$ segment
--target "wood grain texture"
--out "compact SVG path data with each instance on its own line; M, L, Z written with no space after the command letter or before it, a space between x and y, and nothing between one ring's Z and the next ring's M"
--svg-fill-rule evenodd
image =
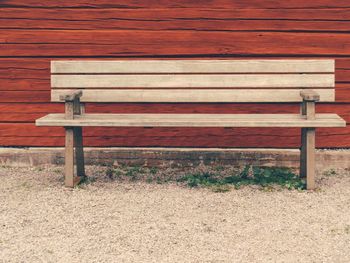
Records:
M122 128L102 127L98 128L91 127L84 130L84 146L156 146L165 147L169 146L178 147L259 147L276 148L296 147L300 147L300 129L295 128L197 128ZM33 124L1 124L0 129L4 136L0 137L0 143L7 146L14 145L18 146L22 145L27 146L64 146L64 129L52 127L37 127ZM321 128L317 129L317 134L316 147L350 147L350 130L347 126L346 128Z
M134 74L132 75L51 75L51 84L52 88L77 88L86 89L91 88L95 89L118 88L138 88L142 89L153 88L243 88L330 88L334 87L334 74L192 74L188 75L182 74L160 74L142 75Z
M179 59L292 59L299 58L322 59L336 59L336 103L316 105L317 112L338 114L350 123L350 69L348 27L350 19L349 3L345 1L322 0L308 1L245 1L241 0L187 1L136 1L124 0L116 2L108 0L96 1L84 0L72 1L62 0L56 1L0 0L0 92L0 145L28 146L32 145L55 146L64 144L63 130L56 128L33 127L34 119L49 113L63 113L63 105L50 103L50 60L85 59ZM211 129L202 128L190 129L108 129L99 130L92 128L85 131L87 145L144 146L160 145L164 146L243 147L298 147L300 143L298 131L291 129ZM212 104L163 104L104 103L100 105L87 103L87 112L135 113L170 112L181 113L298 113L299 105L265 104ZM348 127L317 131L316 147L350 147Z
M303 98L299 95L302 89L250 89L173 89L169 90L165 89L115 89L111 90L101 89L88 89L84 90L81 99L82 102L159 102L177 103L182 102L190 103L197 102L217 103L232 102L301 102ZM333 89L314 89L320 96L320 101L325 102L330 102L335 100L335 94ZM51 101L60 101L60 95L74 90L62 89L53 89L51 92Z
M87 30L110 29L115 30L122 29L127 30L131 29L138 30L152 30L156 31L169 30L224 31L271 31L286 32L290 31L299 32L348 32L350 21L350 17L349 12L345 9L333 8L331 12L327 9L289 9L287 13L283 8L263 9L252 9L214 8L210 9L206 8L142 8L138 9L130 8L107 8L103 9L87 8L36 8L34 13L31 8L3 8L0 14L1 23L0 28L7 29L49 29L64 30L62 29ZM337 19L337 23L333 22Z
M299 113L299 104L254 104L250 103L240 104L233 103L217 104L198 103L188 104L184 103L180 104L164 104L157 103L153 104L141 103L137 104L129 103L101 103L97 104L93 103L87 103L87 112L92 113L179 113L204 113L211 114L220 113L225 114L272 113L276 114L285 113ZM0 103L0 116L1 122L12 123L16 122L25 123L32 123L37 119L49 113L64 113L64 103ZM350 104L336 103L322 104L316 105L316 112L321 113L336 113L350 123Z
M322 59L314 60L297 59L291 60L282 59L276 60L215 60L210 60L123 60L104 61L98 60L51 61L51 74L62 73L80 73L87 74L92 73L96 74L115 73L126 73L130 74L137 73L152 73L154 74L167 73L171 74L178 73L188 74L191 73L278 73L334 73L335 64L334 60L326 60ZM55 87L54 81L51 86Z
M345 127L347 123L335 114L318 114L317 116L309 117L310 113L310 109L307 110L308 118L301 117L300 114L100 114L102 113L94 114L77 115L70 119L63 114L50 114L35 121L37 126L72 126L77 127L81 126L86 127L92 126L123 127Z
M251 32L213 32L165 31L155 32L151 31L127 30L44 30L37 31L33 30L0 30L0 41L1 47L0 56L62 56L91 57L92 53L95 57L157 56L184 55L211 55L215 54L228 55L257 55L261 54L268 55L296 55L301 56L310 55L314 56L321 55L348 55L350 51L350 41L348 34L342 33L333 34L329 33L311 33ZM240 41L231 41L236 39Z
M74 187L75 180L74 179L74 132L73 128L66 128L65 131L65 186L68 187Z
M38 7L78 7L101 8L154 8L158 7L162 8L179 7L198 7L215 8L219 7L224 8L270 8L343 8L349 8L350 4L345 1L324 0L306 1L301 0L289 1L285 1L271 0L267 1L255 0L250 1L240 0L230 1L232 0L217 0L213 1L195 0L189 0L160 1L156 0L136 1L124 0L116 2L111 0L102 0L98 1L84 0L74 1L62 0L46 2L31 0L5 0L0 3L0 7L25 7L29 8Z
M308 190L314 190L315 186L315 172L316 167L315 166L316 162L315 157L315 129L313 128L307 128L305 131L305 156L302 156L302 158L305 158L306 184L307 191Z
M43 90L36 90L30 91L30 89L21 90L17 90L1 91L0 103L5 102L3 103L14 102L12 103L19 102L28 102L26 103L39 102L46 103L50 101L51 97L49 88ZM346 103L350 102L350 83L338 83L336 87L335 94L335 100L340 103L342 102Z

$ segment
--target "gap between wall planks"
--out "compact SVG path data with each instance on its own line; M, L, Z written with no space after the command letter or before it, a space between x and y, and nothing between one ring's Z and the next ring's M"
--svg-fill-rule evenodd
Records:
M44 136L41 142L52 146L61 141L61 137L48 138L45 130L30 129L28 125L36 118L51 112L62 112L63 107L49 103L50 98L49 61L63 55L62 59L79 59L85 55L86 59L101 58L128 59L143 56L155 57L198 58L241 58L246 59L267 58L336 58L336 104L326 104L317 106L320 112L336 112L349 121L350 83L350 63L346 32L348 29L350 4L345 1L324 0L320 1L245 1L241 0L189 1L170 1L166 3L159 1L137 1L123 0L119 2L103 0L98 2L86 0L70 1L62 0L51 2L8 0L1 3L0 43L2 50L0 61L0 88L2 95L0 99L0 109L6 108L10 112L3 111L0 115L1 144L33 145L39 141L37 135ZM279 105L265 105L235 106L231 104L203 105L182 105L176 108L172 105L114 105L105 104L100 106L88 105L88 110L95 111L137 112L157 110L167 112L174 110L178 112L287 112L291 110L297 112L295 104L289 108ZM152 129L155 137L148 137L143 141L136 137L126 141L125 137L115 138L111 135L119 133L112 129L109 137L104 137L97 131L92 128L91 133L98 137L89 137L88 143L96 145L100 143L105 144L139 143L145 145L167 143L161 131ZM237 143L236 137L255 147L260 146L259 141L262 136L268 147L272 144L267 134L274 131L266 130L261 137L257 137L258 132L254 130L244 130L245 138L241 132L217 130L217 134L226 135L227 141L221 141L223 146ZM170 144L179 143L185 146L192 142L200 145L209 146L214 138L206 129L192 138L185 135L192 130L178 131L178 137ZM335 129L330 137L322 136L317 140L324 145L343 147L349 146L345 129ZM290 137L286 136L283 140L277 139L277 148L297 144L295 133L290 133ZM115 41L121 39L124 44L107 50L103 43L89 43L97 39ZM138 33L146 46L139 54L139 45L127 41L126 37L133 39ZM160 50L157 45L165 41L171 46ZM28 130L27 137L16 136L22 130ZM283 40L286 46L280 49L278 40ZM73 42L63 45L62 40ZM158 15L159 20L154 19L154 14ZM68 45L74 47L64 50ZM165 36L170 35L173 41Z

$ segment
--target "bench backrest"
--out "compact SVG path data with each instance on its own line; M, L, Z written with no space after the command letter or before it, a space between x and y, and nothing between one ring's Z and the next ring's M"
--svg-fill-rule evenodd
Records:
M82 102L296 102L301 101L300 93L301 89L312 89L320 93L320 101L335 101L334 82L334 60L128 60L120 61L51 61L51 95L52 101L59 101L59 95L68 90L83 89Z

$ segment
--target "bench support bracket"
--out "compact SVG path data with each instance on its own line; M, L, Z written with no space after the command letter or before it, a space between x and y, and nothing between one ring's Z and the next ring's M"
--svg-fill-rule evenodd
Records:
M65 186L69 187L73 187L80 182L81 178L85 176L84 159L83 146L82 127L65 127ZM80 104L80 97L83 93L80 91L75 91L68 94L64 94L61 99L65 101L65 113L66 119L74 119L74 116L84 114L85 112L84 104ZM74 164L76 164L76 177L74 174Z

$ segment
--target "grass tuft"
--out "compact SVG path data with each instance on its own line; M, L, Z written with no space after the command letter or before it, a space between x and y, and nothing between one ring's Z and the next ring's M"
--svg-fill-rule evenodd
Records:
M81 188L87 185L94 183L96 181L96 177L87 176L83 176L80 180L78 185L76 186L79 188Z
M338 175L337 174L336 170L332 168L333 169L330 169L324 172L323 175L327 177L330 177Z
M235 189L239 189L243 186L250 185L255 185L260 186L266 191L271 191L273 188L273 186L278 186L283 188L292 189L296 189L301 190L305 189L305 182L295 174L288 168L253 167L247 166L239 173L228 176L220 176L220 174L211 173L205 172L201 173L187 174L176 181L184 183L190 187L207 186L214 186L216 187L224 185L233 185Z
M164 170L153 167L129 166L107 167L105 174L110 180L131 181L143 181L147 183L152 183L161 184L169 182L176 182L191 187L207 187L216 192L225 192L229 191L233 188L238 189L245 186L250 185L260 186L263 191L274 191L276 187L281 188L302 190L305 189L305 182L289 169L285 168L257 167L247 165L242 169L227 169L221 166L215 167L204 167L192 170L192 172L188 172L179 170Z

